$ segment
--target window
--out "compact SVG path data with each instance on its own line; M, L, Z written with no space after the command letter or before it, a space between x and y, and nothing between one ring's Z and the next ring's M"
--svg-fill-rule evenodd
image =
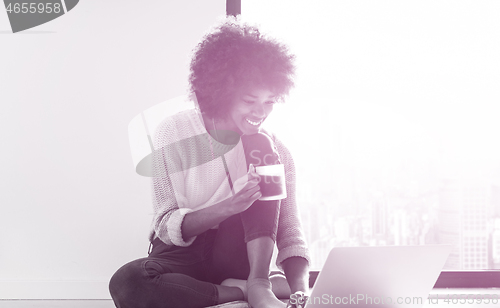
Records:
M500 3L492 1L462 3L450 7L449 2L433 2L285 1L252 0L242 2L243 19L259 23L278 37L283 38L297 55L297 86L286 105L276 107L269 120L269 126L284 141L294 156L298 174L298 198L302 211L301 215L313 257L313 269L319 270L332 246L453 244L455 248L445 266L446 270L466 270L500 269L500 152L498 110L500 75L500 39L494 29L500 29Z

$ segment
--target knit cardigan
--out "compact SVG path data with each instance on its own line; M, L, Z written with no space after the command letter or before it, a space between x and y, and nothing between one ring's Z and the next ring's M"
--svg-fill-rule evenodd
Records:
M245 184L247 171L243 146L241 140L235 145L225 145L214 140L207 132L200 113L195 109L190 109L176 114L165 119L159 126L155 133L154 144L157 154L154 160L153 167L157 174L163 173L163 175L154 177L152 183L152 195L154 214L150 234L150 240L157 237L168 245L188 246L195 240L196 236L186 239L182 238L181 227L185 214L213 205L232 196L232 190L237 191ZM276 262L278 268L282 269L282 263L285 259L296 256L304 258L310 263L309 252L306 245L295 197L295 168L291 154L281 141L272 134L267 133L273 140L281 160L285 167L285 173L287 197L281 201L276 243L278 248L278 254ZM223 163L222 154L226 162L226 168ZM234 186L231 190L230 181Z

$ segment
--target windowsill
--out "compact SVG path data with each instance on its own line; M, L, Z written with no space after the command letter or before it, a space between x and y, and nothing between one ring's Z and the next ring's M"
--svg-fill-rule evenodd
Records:
M435 308L446 307L450 308L455 307L480 308L489 308L498 307L500 302L500 288L434 288L430 293L428 298L423 307L424 308Z
M500 288L434 288L430 293L430 297L433 298L445 299L448 298L455 298L459 299L461 295L461 298L465 298L469 295L471 295L470 298L472 298L472 295L495 295L500 304Z
M500 288L500 270L484 270L482 271L442 271L437 280L434 286L434 290L441 289L489 289ZM310 271L309 284L311 289L319 273L319 271Z
M434 288L479 288L500 288L500 270L482 270L480 271L442 271L437 280Z

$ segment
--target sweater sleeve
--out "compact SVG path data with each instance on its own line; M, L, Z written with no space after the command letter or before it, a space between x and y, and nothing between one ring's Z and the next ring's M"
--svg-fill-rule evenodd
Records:
M278 254L276 264L282 270L282 262L288 258L297 256L306 259L310 264L310 257L305 238L296 202L296 181L295 168L292 156L289 151L280 140L273 136L274 142L280 156L281 161L285 166L285 171L287 198L281 200L279 220L277 235L277 240Z
M150 236L150 240L153 240L155 236L168 245L185 246L189 246L194 241L196 237L192 237L188 239L183 239L181 228L185 215L193 210L187 207L187 202L184 192L184 174L182 173L180 154L177 149L167 146L183 136L184 132L179 133L179 128L174 121L165 121L160 125L155 134L154 143L156 151L153 157L153 167L157 176L152 179L152 197L154 214Z

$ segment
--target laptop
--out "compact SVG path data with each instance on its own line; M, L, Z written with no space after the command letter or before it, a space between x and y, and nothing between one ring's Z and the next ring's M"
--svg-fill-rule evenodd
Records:
M310 308L315 308L333 306L345 307L412 308L422 307L428 300L428 296L438 277L452 248L452 245L427 245L423 246L388 246L366 247L345 247L333 248L329 254L324 266L318 276L305 307ZM292 304L294 299L290 298Z

